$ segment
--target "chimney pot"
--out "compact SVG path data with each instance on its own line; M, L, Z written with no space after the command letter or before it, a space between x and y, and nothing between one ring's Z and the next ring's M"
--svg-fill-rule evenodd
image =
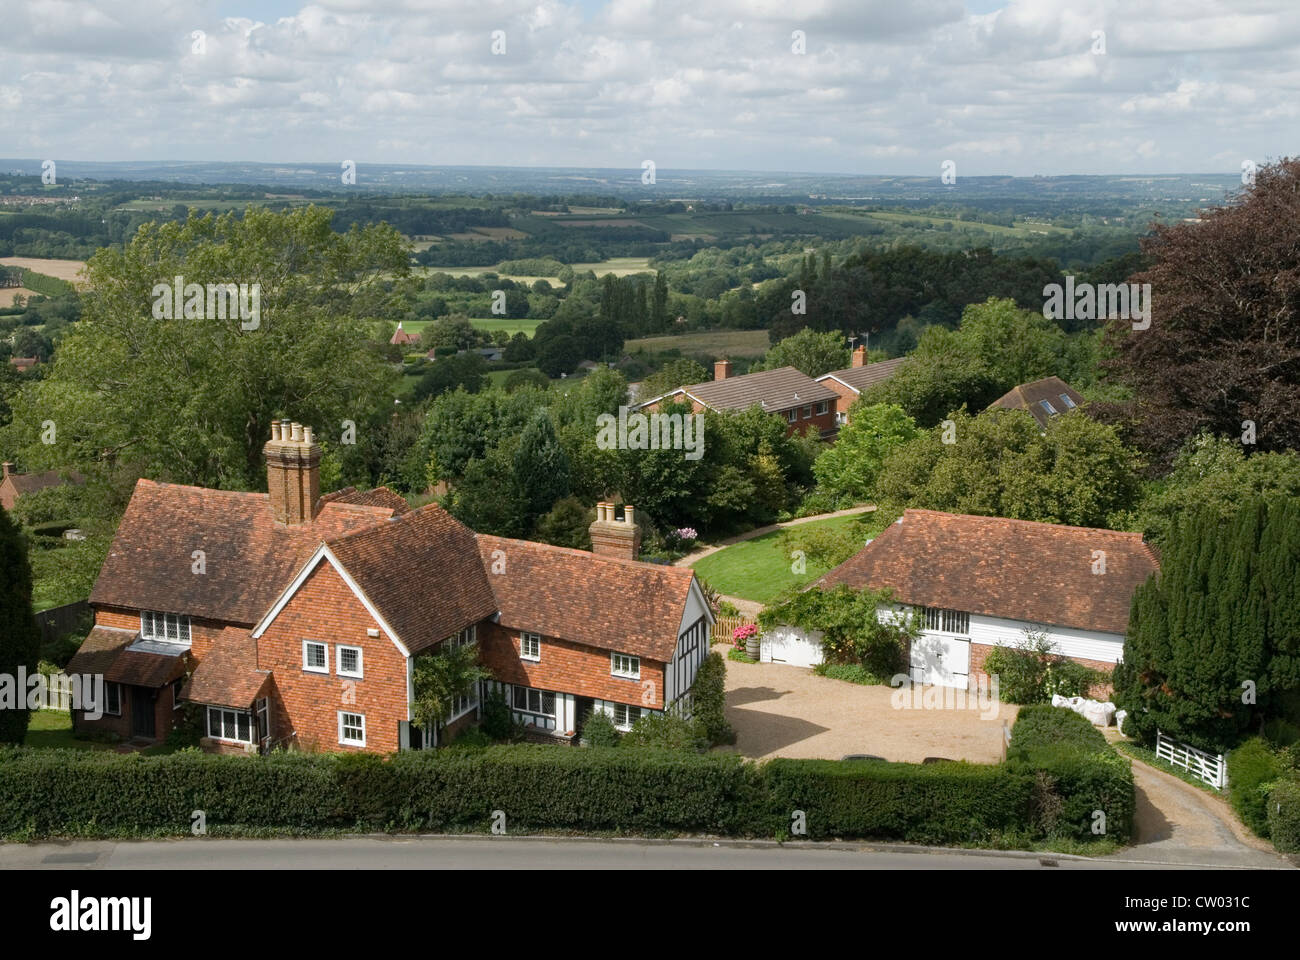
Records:
M634 507L630 504L626 504L624 507L624 523L628 525L635 525L634 516Z
M303 438L303 428L301 424L297 422L293 422L291 440L296 443L302 442Z
M303 431L303 439L304 443L310 446L314 442L313 435L313 428L310 426L304 426Z

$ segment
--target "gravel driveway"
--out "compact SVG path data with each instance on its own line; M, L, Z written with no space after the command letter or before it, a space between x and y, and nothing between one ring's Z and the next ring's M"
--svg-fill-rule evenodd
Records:
M882 686L864 686L819 676L806 668L767 663L749 664L727 661L727 718L737 733L736 751L750 758L786 757L838 759L846 754L866 753L891 761L918 762L929 756L988 763L1002 760L1003 722L1013 724L1017 707L993 703L996 712L991 718L979 709L897 709L891 701L898 691ZM725 656L727 645L715 648Z

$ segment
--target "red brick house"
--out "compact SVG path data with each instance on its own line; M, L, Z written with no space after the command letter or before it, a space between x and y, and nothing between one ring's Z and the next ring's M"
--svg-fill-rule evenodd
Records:
M143 741L164 739L185 702L203 706L205 749L223 752L292 748L381 752L433 746L475 721L486 689L498 690L536 733L570 741L579 734L584 716L599 708L625 728L645 710L689 709L689 690L705 654L712 617L692 571L635 562L639 536L630 507L621 521L605 503L591 531L597 554L474 534L435 504L414 511L390 490L319 492L319 450L308 427L276 421L266 447L268 494L240 493L139 481L91 596L95 624L67 671L104 675L107 704L100 721L73 714L79 729L105 729ZM411 721L415 658L471 642L496 679L453 705L453 720L441 731L422 729Z
M67 483L80 484L84 483L84 478L75 471L68 471L66 477L60 470L54 470L31 474L21 474L16 472L14 463L6 462L0 465L0 505L7 511L12 510L18 499L25 495Z
M833 436L836 430L835 405L839 397L834 391L791 366L736 376L731 376L731 362L725 359L716 362L713 381L682 387L634 405L634 411L656 412L665 401L689 402L696 414L708 409L716 411L742 411L756 405L786 421L788 435L813 431L823 438Z
M396 331L390 339L390 345L405 346L410 346L419 344L421 339L419 334L415 334L404 331L402 322L399 321Z
M831 372L816 378L818 383L834 391L837 395L835 423L838 427L849 422L849 411L852 405L865 390L890 378L907 358L899 358L871 363L866 362L866 346L859 346L852 351L851 368Z

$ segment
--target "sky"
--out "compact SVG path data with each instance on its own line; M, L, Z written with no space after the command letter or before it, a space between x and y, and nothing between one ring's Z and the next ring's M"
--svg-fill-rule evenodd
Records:
M1294 153L1300 128L1300 4L1295 0L480 0L452 3L445 0L102 0L5 0L0 55L0 157L83 160L335 161L631 168L760 170L832 173L938 175L946 161L966 176L1239 172L1244 160L1261 163Z

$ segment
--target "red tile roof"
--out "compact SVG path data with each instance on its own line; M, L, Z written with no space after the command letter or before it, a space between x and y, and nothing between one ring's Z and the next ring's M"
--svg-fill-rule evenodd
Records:
M188 653L166 654L127 649L139 637L134 631L95 626L65 668L66 673L103 674L106 682L158 688L182 676L188 662Z
M393 514L393 507L326 502L313 523L291 526L275 523L266 494L231 492L139 480L90 597L91 604L163 611L250 625L259 620L321 542L382 523ZM204 551L205 573L192 573L194 551Z
M365 491L359 491L354 487L348 487L321 497L321 504L332 502L357 505L376 506L391 509L392 515L399 516L410 512L410 506L406 500L388 487L384 486Z
M499 609L475 544L475 535L438 505L432 504L360 532L330 542L328 547L412 654L428 648L467 626L492 615Z
M495 593L503 626L668 663L673 658L684 608L694 575L689 568L656 565L591 554L585 551L479 534L477 539L484 566L490 572L498 559L504 563L503 572L486 574Z
M908 509L899 523L893 524L859 552L818 581L818 586L848 585L855 589L892 589L899 603L949 608L1001 618L1120 634L1126 633L1132 592L1158 570L1158 559L1139 534L990 517L972 516ZM1094 551L1105 551L1105 573L1093 573Z
M85 478L76 471L66 471L66 480L64 471L56 470L52 470L37 473L11 474L6 478L11 484L16 494L21 495L32 493L48 488L62 485L68 483L79 485L85 483Z
M181 693L181 698L199 703L242 709L247 709L261 693L263 688L271 676L271 671L258 668L256 643L248 630L235 627L226 627L213 648L199 664Z

